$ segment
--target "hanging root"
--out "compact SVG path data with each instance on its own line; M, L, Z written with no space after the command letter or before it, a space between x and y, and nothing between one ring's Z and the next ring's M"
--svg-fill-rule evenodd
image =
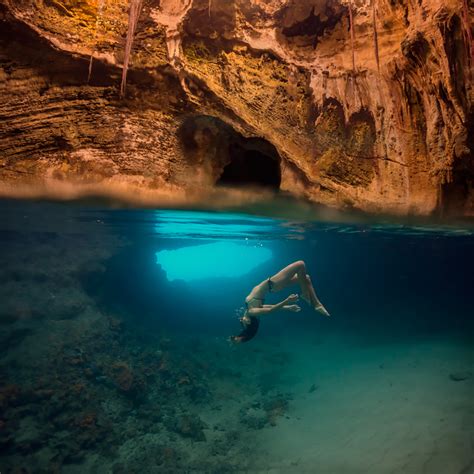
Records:
M379 49L378 40L378 35L376 21L376 8L375 6L376 0L373 0L372 5L373 23L374 45L375 55L377 67L378 72L380 72Z
M120 96L122 99L125 93L128 68L130 59L134 36L142 6L142 0L130 0L129 18L127 35L126 40L124 57L124 61L122 73L122 77L120 89Z
M350 27L351 39L352 59L352 67L354 74L355 72L355 64L354 43L354 30L353 23L352 4L352 0L349 0L349 11Z

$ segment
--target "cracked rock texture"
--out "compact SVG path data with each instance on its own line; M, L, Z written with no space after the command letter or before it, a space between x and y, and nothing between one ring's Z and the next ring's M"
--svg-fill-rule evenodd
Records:
M428 214L436 211L466 215L474 215L474 113L472 8L463 0L351 0L143 0L132 51L125 98L118 97L128 23L129 0L0 0L0 156L1 194L12 195L47 192L52 189L86 189L90 192L114 192L146 195L152 199L184 199L197 190L211 189L240 152L264 155L279 163L278 187L297 196L340 208L352 207L371 212Z

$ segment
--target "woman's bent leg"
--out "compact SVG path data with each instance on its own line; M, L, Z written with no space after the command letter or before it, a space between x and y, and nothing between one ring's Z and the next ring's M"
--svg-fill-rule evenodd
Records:
M306 270L305 263L301 260L292 263L278 272L278 273L271 277L273 285L273 291L279 291L284 288L293 284L298 283L300 286L301 290L304 295L308 295L310 290L308 282L306 278Z
M312 301L314 309L319 312L325 316L330 316L330 315L326 309L322 304L317 296L314 288L311 281L309 274L306 275L309 287L309 291L310 297Z
M311 306L317 311L328 317L329 314L322 304L317 296L309 276L306 272L306 267L304 261L300 260L295 262L294 262L281 270L278 273L271 277L273 291L278 291L297 282L301 289L301 297Z

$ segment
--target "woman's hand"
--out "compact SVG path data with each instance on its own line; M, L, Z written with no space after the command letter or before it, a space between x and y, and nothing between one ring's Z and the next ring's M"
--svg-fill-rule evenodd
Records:
M290 305L286 306L286 309L293 312L297 312L301 311L301 307L300 306L295 304L296 305Z
M295 303L297 302L299 298L297 294L291 294L286 298L285 302L290 303Z

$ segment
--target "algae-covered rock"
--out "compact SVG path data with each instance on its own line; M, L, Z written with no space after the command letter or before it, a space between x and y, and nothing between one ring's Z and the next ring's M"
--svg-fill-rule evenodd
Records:
M174 419L171 425L171 429L182 436L186 438L190 438L196 441L206 441L206 436L203 430L208 428L207 424L202 421L197 415L191 415L183 414Z

